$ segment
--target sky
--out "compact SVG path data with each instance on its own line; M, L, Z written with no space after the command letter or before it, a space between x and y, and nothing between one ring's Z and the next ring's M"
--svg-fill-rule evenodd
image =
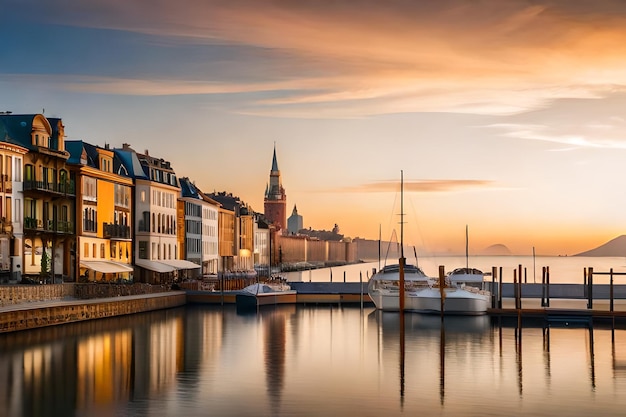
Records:
M469 254L478 254L491 244L505 244L514 254L572 255L600 245L625 233L626 211L626 3L617 0L577 1L522 1L306 0L183 0L179 1L117 0L0 0L2 51L0 62L0 110L21 114L42 113L63 119L68 140L82 140L100 146L120 147L124 144L170 161L178 177L189 177L203 192L228 191L261 213L275 147L290 216L295 205L307 229L331 230L336 223L345 237L405 241L424 255L465 253L465 227L469 229Z

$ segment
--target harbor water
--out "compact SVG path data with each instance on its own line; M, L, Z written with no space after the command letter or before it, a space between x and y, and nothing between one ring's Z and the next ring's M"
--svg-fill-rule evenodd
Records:
M435 416L623 416L626 402L626 330L611 327L601 328L564 323L557 327L529 324L521 329L492 317L445 317L405 313L403 325L399 313L382 313L373 309L332 305L266 307L254 312L238 312L234 305L219 306L199 305L0 335L0 416L15 417L40 416L238 416L395 416L406 415Z
M474 256L467 259L463 256L438 256L436 257L420 257L416 262L428 276L437 277L440 264L445 267L446 272L461 267L468 265L488 273L495 267L498 275L502 274L502 282L513 282L515 271L519 274L519 266L522 266L521 279L529 283L541 283L543 267L548 267L550 274L550 283L582 284L584 280L585 268L592 268L597 272L609 272L611 268L615 272L626 273L626 257L598 257L558 256ZM372 274L373 269L379 270L386 262L371 261L357 264L328 268L312 269L283 273L289 281L316 282L329 282L332 278L333 282L353 282L366 281ZM593 279L596 284L608 283L608 277L599 275ZM415 258L406 256L406 262L415 264ZM398 259L387 259L387 264L398 263ZM622 278L615 283L626 283L626 278Z

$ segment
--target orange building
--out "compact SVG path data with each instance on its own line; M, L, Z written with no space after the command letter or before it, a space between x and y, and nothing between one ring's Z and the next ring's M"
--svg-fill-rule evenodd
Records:
M114 153L112 149L98 147L81 141L66 141L66 147L70 154L68 165L76 180L77 188L76 211L77 215L76 236L76 270L80 272L78 280L84 282L129 280L133 280L132 254L133 248L131 226L133 224L131 206L133 190L133 179L114 172Z

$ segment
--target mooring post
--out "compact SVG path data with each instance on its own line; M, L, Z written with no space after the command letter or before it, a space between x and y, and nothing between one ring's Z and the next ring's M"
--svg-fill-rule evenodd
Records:
M518 290L519 298L519 307L521 310L522 306L522 265L520 264L518 268L519 268L519 281L517 284L519 287L519 292Z
M492 309L496 307L496 298L498 293L495 284L497 270L495 266L492 266L492 276L491 291L492 295L491 299L491 303Z
M519 305L518 300L519 295L518 291L519 291L517 280L517 269L514 269L513 284L514 293L515 309L517 310L519 309Z
M444 314L445 296L445 268L443 265L439 265L439 278L440 300L440 305L441 317L443 318Z
M613 285L614 281L613 272L613 268L611 268L610 271L610 312L613 312L614 310L614 287Z
M360 303L361 311L363 308L363 284L362 271L359 272L360 291Z
M499 277L498 284L498 308L501 309L502 309L502 284L503 278L502 267L500 267L499 270L499 274L498 279Z
M587 302L587 307L589 310L593 309L593 268L591 265L588 269L587 267L587 272L589 273L589 277L587 281L589 285L589 291L586 292L590 295L589 296Z
M546 266L542 267L542 273L541 290L542 288L541 297L541 306L544 307L545 307L545 291L546 293L545 283L546 269L545 267Z
M549 306L550 292L549 284L550 286L549 271L549 266L545 266L545 275L546 273L545 280L545 304L548 308Z

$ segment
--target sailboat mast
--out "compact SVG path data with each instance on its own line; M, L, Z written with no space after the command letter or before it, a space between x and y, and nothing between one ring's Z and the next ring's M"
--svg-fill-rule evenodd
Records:
M402 314L404 312L405 300L405 289L404 270L405 262L403 244L403 236L404 222L403 218L404 214L403 209L403 172L401 169L401 209L400 218L401 216L400 225L400 248L399 271L399 310Z
M401 232L400 235L400 250L401 258L404 259L404 254L403 235L404 223L403 219L404 215L403 208L403 172L401 169L401 203L400 224L400 228Z
M466 257L466 268L469 268L469 260L468 262L469 255L468 246L469 248L468 239L468 225L466 225L466 243L465 247Z

